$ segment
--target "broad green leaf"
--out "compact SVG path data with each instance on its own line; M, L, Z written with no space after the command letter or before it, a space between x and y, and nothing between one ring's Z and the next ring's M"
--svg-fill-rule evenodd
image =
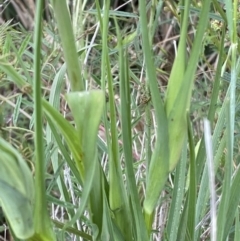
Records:
M86 176L85 174L83 181L84 186L83 189L83 193L81 201L81 205L77 213L71 222L67 226L72 224L77 218L81 216L87 203L89 195L90 193L90 206L92 214L92 218L93 222L98 226L99 234L97 230L96 236L100 236L102 227L103 209L103 200L102 185L103 181L102 170L97 158L97 135L105 101L105 96L103 91L97 90L96 91L74 92L67 94L66 97L68 103L71 109L75 122L77 130L76 132L82 151L82 160Z
M83 92L73 92L66 95L66 99L71 109L72 114L74 118L77 129L78 141L79 139L81 147L84 151L83 158L89 158L90 162L95 154L97 135L101 116L103 111L103 107L105 102L104 98L105 98L103 91L85 91Z
M187 131L187 112L189 108L190 102L190 97L192 89L193 77L189 77L183 80L178 90L174 90L172 95L177 95L174 98L169 95L166 100L166 112L168 116L169 139L170 157L170 162L169 171L173 171L177 163L181 153L183 143L186 137ZM188 68L184 76L190 72L192 76L195 73L188 66ZM168 104L168 100L170 100L170 104ZM173 98L174 101L169 99ZM195 64L192 65L196 66L196 62ZM192 81L189 80L192 79Z
M201 13L199 17L199 21L196 35L194 40L190 57L183 76L181 76L183 70L180 68L183 68L182 64L177 62L185 61L183 50L177 53L176 62L176 70L174 67L171 73L172 77L170 75L171 82L169 82L168 87L166 99L166 111L168 119L169 136L170 162L169 171L172 171L175 167L179 159L181 153L181 149L185 138L187 133L187 123L186 114L189 108L190 104L191 94L193 86L194 76L197 66L199 60L199 56L205 31L208 21L208 14L210 6L210 1L207 1L203 6ZM184 10L184 18L182 27L185 28L187 24L187 20L185 20L185 16L188 15L188 11ZM184 43L187 37L184 34L180 36L180 43L182 37L184 40L182 44L185 46L179 46L179 49L186 48ZM185 7L189 10L190 1L186 1ZM173 71L177 73L172 73Z
M22 239L26 239L30 237L34 234L33 217L34 190L32 175L26 163L19 154L12 146L2 139L0 137L0 149L1 153L0 158L0 203L13 231L18 238Z
M170 77L168 81L168 85L165 102L166 108L166 113L168 117L175 106L176 100L178 100L179 93L184 82L184 81L183 77L186 69L186 45L187 35L188 21L189 15L190 1L188 0L185 3L184 7L184 11L180 12L182 13L183 20L181 24L181 29L179 45L178 49L176 53L176 57L174 61ZM185 91L192 91L186 89ZM186 128L186 122L185 124L185 130ZM186 92L184 93L186 96ZM171 139L170 142L171 144Z
M180 155L182 147L187 131L187 124L186 113L188 105L186 98L181 98L184 97L189 96L189 92L191 92L191 88L188 88L183 91L184 81L186 84L186 80L183 79L186 67L186 46L187 32L189 12L190 2L186 0L183 13L183 21L181 25L181 30L179 46L177 51L176 56L171 73L169 80L168 85L165 103L166 112L168 119L169 137L170 157L170 165L169 170L172 171L176 165Z

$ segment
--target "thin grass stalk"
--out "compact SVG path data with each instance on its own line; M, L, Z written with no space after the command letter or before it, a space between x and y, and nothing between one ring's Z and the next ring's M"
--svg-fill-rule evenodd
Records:
M197 187L196 182L196 173L195 154L195 147L193 139L193 133L190 118L189 113L187 114L188 128L188 137L190 157L190 181L188 199L188 213L187 228L188 232L189 240L194 240L195 228L196 207L196 205Z
M34 103L35 135L35 141L34 139L36 150L35 148L36 168L35 182L36 192L36 205L35 212L36 210L35 216L40 217L42 213L46 213L45 185L44 184L44 175L45 171L44 166L43 145L42 118L41 92L41 46L42 18L43 1L41 0L38 3L37 8L35 29L34 36L35 49L34 60ZM44 222L44 219L38 219L38 221ZM42 223L40 226L44 226Z
M145 137L145 147L146 165L146 169L148 173L151 157L152 157L151 142L151 128L153 127L152 122L151 109L150 104L147 104L145 108L145 123L144 127Z
M212 91L210 105L208 113L208 119L211 123L211 127L213 124L214 118L217 107L217 104L220 87L221 73L222 66L224 61L224 53L225 55L224 49L225 33L226 33L225 28L225 26L223 26L221 36L220 50L219 53L217 67L215 76L214 80L213 89ZM197 175L199 175L198 172ZM203 157L202 159L204 159Z
M44 2L43 0L39 0L37 3L37 7L35 21L34 44L34 48L35 52L34 57L34 111L35 133L34 141L35 147L35 171L35 195L34 220L35 230L36 234L40 240L55 240L54 234L52 228L48 214L47 209L47 205L45 193L45 161L43 147L43 133L42 128L43 124L42 119L42 107L41 84L41 56L42 18L42 14L43 10Z
M179 227L181 226L180 224L182 205L184 199L185 189L186 174L187 162L187 145L186 140L183 146L183 149L179 163L177 164L176 171L174 178L174 187L172 196L170 209L168 215L168 219L166 227L168 240L175 241L177 240Z
M184 204L183 207L183 209L181 213L181 218L180 223L178 228L177 241L189 241L188 237L187 228L188 209L189 197L189 193L188 193Z
M232 170L232 159L229 158L233 155L231 155L231 150L233 147L231 143L231 135L230 130L231 128L229 112L230 106L229 99L227 102L228 111L227 116L227 137L226 135L227 141L227 154L226 154L224 170L225 170L223 183L222 188L222 192L219 207L217 219L217 228L218 226L217 233L217 240L222 241L223 241L225 223L227 218L227 212L229 203L230 191L231 180Z

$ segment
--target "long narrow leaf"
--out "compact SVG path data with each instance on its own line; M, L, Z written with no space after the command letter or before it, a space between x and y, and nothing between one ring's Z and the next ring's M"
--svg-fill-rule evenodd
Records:
M174 178L174 187L173 192L169 214L166 228L167 232L168 239L173 241L177 241L178 230L180 226L180 222L182 206L185 190L186 169L187 167L187 145L186 142L183 146L183 150L182 153L181 158L178 164L177 163L176 172Z
M52 4L54 12L58 26L59 35L60 35L63 47L63 50L66 62L69 78L71 85L71 89L74 91L79 91L84 90L83 79L82 81L81 75L81 71L78 59L76 46L75 43L73 31L71 23L69 11L67 6L67 2L65 1L52 0Z
M152 98L153 105L156 112L157 128L157 137L155 147L152 156L147 176L146 189L146 197L144 201L144 206L145 220L148 230L149 234L150 234L152 226L154 208L155 208L157 201L166 181L169 169L169 158L168 135L168 126L167 119L162 100L158 89L156 73L152 57L152 51L150 47L146 13L146 2L142 0L140 2L140 20L142 35L143 47L143 51L145 59L146 64L147 76Z
M35 117L34 115L35 127L35 139L34 137L36 166L35 183L35 192L36 194L34 210L34 222L35 234L39 240L55 240L55 235L53 231L51 223L50 218L47 211L47 203L45 193L45 169L43 145L42 119L42 115L41 78L41 52L42 22L43 0L39 0L37 3L37 7L35 24L34 41L35 46L34 63L34 109Z
M193 138L193 133L190 120L190 116L188 114L188 135L190 154L190 177L189 194L188 198L189 196L188 202L189 200L188 207L188 214L187 227L190 239L188 240L194 240L195 228L196 205L197 188L196 181L196 173L195 154Z

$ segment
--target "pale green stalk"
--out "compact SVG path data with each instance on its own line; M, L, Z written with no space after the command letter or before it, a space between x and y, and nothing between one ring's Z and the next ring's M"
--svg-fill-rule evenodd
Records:
M34 45L35 46L34 51L35 51L34 58L34 96L35 134L34 142L35 146L35 192L34 217L34 222L35 234L32 240L36 240L49 241L55 240L55 235L53 231L49 216L47 210L47 206L45 190L45 162L43 146L43 133L42 128L43 124L42 119L42 109L41 76L41 50L42 22L43 0L39 0L37 3L37 8L35 20Z
M188 127L188 138L190 153L189 157L190 161L190 182L188 194L189 199L188 200L188 214L187 229L190 239L190 240L194 240L195 228L196 205L197 190L196 177L196 172L195 153L195 148L193 137L194 137L192 128L189 113L187 117Z

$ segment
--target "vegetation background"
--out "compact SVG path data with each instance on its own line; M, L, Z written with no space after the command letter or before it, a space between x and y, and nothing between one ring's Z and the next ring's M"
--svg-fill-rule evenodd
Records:
M1 240L144 240L196 241L201 240L240 240L239 211L240 192L239 151L239 44L239 4L237 0L192 1L188 0L112 1L108 0L96 1L79 0L65 1L1 0L0 27L0 180L0 222Z

